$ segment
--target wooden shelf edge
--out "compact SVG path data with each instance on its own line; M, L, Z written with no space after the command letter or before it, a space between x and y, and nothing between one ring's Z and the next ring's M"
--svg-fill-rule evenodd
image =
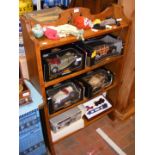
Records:
M112 107L108 109L95 117L89 120L86 118L85 117L83 118L85 123L85 127L88 126L94 122L100 119L106 115L112 112L113 110L114 112L114 108Z
M40 46L40 49L43 50L47 49L48 48L52 48L68 44L79 41L80 40L75 39L77 38L73 36L69 36L65 38L61 38L60 40L51 40L44 38L39 40L39 39L37 40ZM122 25L111 29L99 30L97 32L93 32L90 28L90 30L85 30L84 34L84 38L87 39L94 37L95 37L108 34L112 32L119 31L123 29L128 27L130 25L123 23Z
M96 95L91 98L85 98L77 103L74 104L59 111L53 114L51 114L49 115L49 119L50 119L68 110L75 107L88 101L98 96L111 89L117 86L118 84L119 83L115 82L113 84L106 88L104 88L100 91L102 92L97 93Z
M62 77L64 78L61 77L48 82L46 82L44 83L44 87L46 88L53 85L57 84L64 81L75 77L88 72L103 66L104 65L112 62L122 58L123 56L124 55L120 55L118 56L114 56L105 58L103 61L95 65L89 67L85 67L85 69L69 74L65 76Z
M60 139L52 143L55 144L56 144L68 137L76 133L77 132L78 132L85 128L85 127L82 128L77 130L65 136L64 136Z
M85 98L84 99L74 104L63 109L59 111L49 115L49 119L54 117L66 111L79 105L82 104L88 100Z

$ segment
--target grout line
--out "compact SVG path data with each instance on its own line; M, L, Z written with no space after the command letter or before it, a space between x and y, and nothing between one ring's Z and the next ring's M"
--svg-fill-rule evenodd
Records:
M109 144L112 149L116 151L119 155L127 155L114 141L102 130L99 128L95 130L97 131L96 132Z

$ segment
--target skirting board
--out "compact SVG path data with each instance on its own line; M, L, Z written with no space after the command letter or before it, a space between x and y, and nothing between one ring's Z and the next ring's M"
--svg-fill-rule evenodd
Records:
M51 133L53 142L55 142L68 135L82 128L84 128L84 121L85 120L81 119L77 121L66 127L65 127L59 131L55 133L51 130Z
M96 130L96 131L108 144L115 152L117 152L118 155L127 155L113 140L102 130L99 128L97 129Z

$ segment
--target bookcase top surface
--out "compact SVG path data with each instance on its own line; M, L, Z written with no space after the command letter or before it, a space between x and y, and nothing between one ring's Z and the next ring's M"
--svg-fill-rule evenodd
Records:
M42 26L57 26L62 25L68 23L68 19L72 18L73 21L74 19L74 18L81 15L88 18L92 20L99 19L103 20L107 18L107 17L120 18L123 20L120 22L120 26L112 26L112 29L107 29L99 30L95 31L91 29L88 29L84 31L84 39L86 39L102 35L110 33L121 30L129 26L130 21L125 17L122 6L114 4L103 11L97 14L91 14L89 9L87 8L85 8L79 7L78 13L76 12L75 14L75 9L78 9L76 8L72 8L62 11L58 19L52 22L46 23L39 23L27 17L26 15L21 18L21 20L25 20L25 22L27 25L27 30L29 34L29 36L40 48L40 50L48 49L49 48L56 47L74 42L78 41L76 38L76 37L69 35L71 36L66 37L56 40L51 40L45 37L43 37L39 39L35 38L33 34L32 33L32 28L35 24L39 24Z
M69 37L62 38L58 40L50 40L44 37L40 39L37 39L37 41L39 44L41 50L47 49L50 48L56 47L67 44L72 43L78 41L80 41L75 38L77 37L71 36L67 36ZM96 30L96 31L91 29L87 30L84 31L84 39L88 39L90 38L99 36L103 35L117 31L121 30L129 26L128 25L128 24L123 21L122 21L120 26L113 26L113 28L112 29Z

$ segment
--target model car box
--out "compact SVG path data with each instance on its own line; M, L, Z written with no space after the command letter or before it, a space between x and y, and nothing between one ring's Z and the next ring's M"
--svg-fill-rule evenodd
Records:
M86 102L82 105L84 106L86 110L85 115L87 119L90 119L106 111L112 107L112 104L102 95L100 95L92 99L87 102Z
M80 82L81 81L85 87L85 96L89 98L93 97L93 96L101 91L101 89L102 89L111 85L113 80L113 75L111 71L109 70L100 68L100 69L95 70L86 74L79 78Z
M85 56L84 52L72 44L71 44L67 46L62 46L62 47L44 50L43 54L42 55L43 68L44 78L45 81L49 81L58 77L69 74L70 73L83 69L85 66Z
M80 119L82 118L82 111L77 107L73 107L75 108L70 109L65 112L50 119L51 129L52 127L53 132L56 132L62 129L67 126L68 126L74 122L75 122Z
M71 80L73 81L67 81L59 84L52 87L49 87L46 91L47 97L47 101L49 108L49 112L50 114L55 112L59 110L69 106L83 99L84 89L76 80Z
M28 154L37 155L35 154L40 155L47 154L47 152L43 137L42 129L40 119L39 111L38 109L34 109L34 110L28 112L20 116L19 119L19 153L21 155L26 155Z
M117 55L120 55L122 51L123 46L122 41L122 40L112 35L105 35L105 36L89 39L83 42L79 42L76 46L85 51L87 56L86 61L87 66L90 66L99 63L101 61L106 57Z

